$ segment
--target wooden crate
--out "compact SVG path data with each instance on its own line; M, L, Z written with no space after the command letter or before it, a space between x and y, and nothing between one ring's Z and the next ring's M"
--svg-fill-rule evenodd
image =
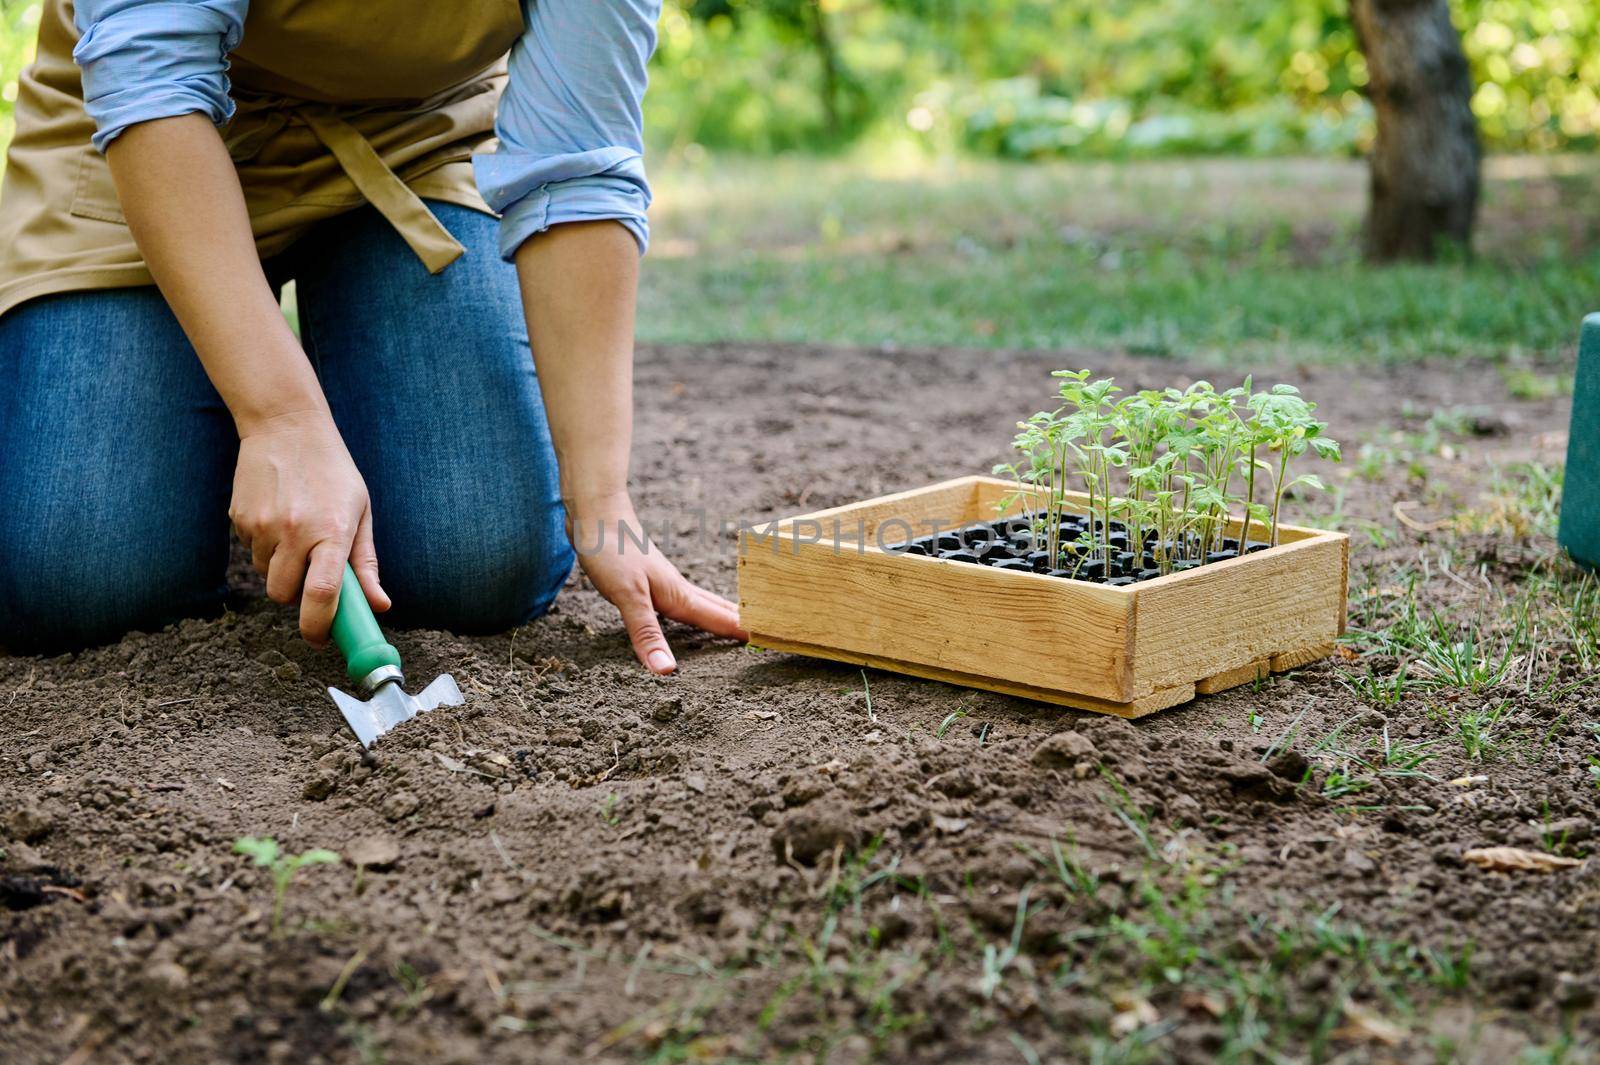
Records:
M741 530L738 563L741 619L756 646L878 668L1130 718L1138 717L1328 656L1345 624L1348 540L1344 534L1281 525L1277 547L1121 588L882 550L937 527L950 529L1023 511L1023 501L1000 513L995 505L1016 490L1013 482L976 475ZM1071 494L1067 506L1084 510L1085 496ZM1265 539L1258 523L1251 535Z

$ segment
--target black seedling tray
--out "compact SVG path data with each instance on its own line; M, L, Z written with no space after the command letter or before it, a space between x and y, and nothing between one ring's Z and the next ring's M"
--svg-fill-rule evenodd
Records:
M1097 539L1110 541L1111 558L1083 554L1077 540L1088 526L1086 518L1070 518L1060 523L1058 536L1062 549L1061 565L1052 568L1043 531L1034 530L1026 519L1009 518L998 521L978 523L917 538L884 548L891 553L906 553L1010 570L1024 569L1052 576L1122 587L1163 576L1156 561L1154 531L1146 532L1143 552L1130 550L1130 533L1123 522L1111 522L1109 538L1097 535ZM1168 555L1183 558L1172 565L1172 572L1181 572L1239 557L1237 540L1224 540L1222 550L1213 551L1200 560L1194 544L1168 543ZM1268 544L1251 542L1249 553L1267 549Z

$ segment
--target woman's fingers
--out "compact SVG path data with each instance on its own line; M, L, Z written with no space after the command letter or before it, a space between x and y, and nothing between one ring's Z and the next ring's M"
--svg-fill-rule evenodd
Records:
M662 676L676 670L676 662L662 631L648 584L642 581L637 585L630 584L627 590L616 598L615 603L621 615L635 653L641 663L652 672Z
M323 541L312 549L301 595L300 628L305 639L314 646L319 647L325 645L337 608L345 564L350 555L350 547L334 541Z
M350 563L357 576L369 604L374 611L381 612L388 610L392 604L379 580L378 563L373 540L371 511L370 507L363 512L350 553Z
M299 594L306 572L306 548L296 546L288 538L275 542L265 569L258 562L257 567L266 577L266 593L272 601L282 604L292 604ZM253 550L260 551L259 546Z
M262 533L253 537L246 545L251 552L252 566L264 579L269 576L272 559L277 546L276 540L266 533Z
M258 535L252 548L257 568L265 574L267 595L275 602L287 604L300 600L300 628L306 639L317 647L325 644L337 609L345 561L349 561L371 606L377 611L388 610L391 604L378 579L369 510L360 521L354 541L346 547L340 540L323 540L308 551L288 538L273 543L266 537Z
M674 573L679 586L676 594L663 597L663 612L675 620L686 623L718 636L748 641L748 633L740 627L737 605L690 582L680 574Z
M618 608L637 658L647 669L661 676L675 671L677 662L662 630L660 616L665 616L719 636L743 640L749 638L740 625L736 605L692 584L647 541L643 549L579 553L579 561L595 588ZM603 517L603 529L620 545L623 541L621 530L638 526L629 509L626 515ZM579 525L578 517L571 517L572 529Z

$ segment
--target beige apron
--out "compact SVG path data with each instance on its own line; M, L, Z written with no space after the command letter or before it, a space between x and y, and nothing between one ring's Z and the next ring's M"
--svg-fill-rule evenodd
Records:
M238 112L221 131L239 175L260 256L277 254L318 221L370 202L390 221L432 273L443 268L463 251L422 203L423 196L489 212L475 188L468 156L491 141L495 106L505 82L504 57L524 28L518 0L252 0L240 45L231 55L230 78ZM83 106L80 74L70 55L77 39L69 0L45 0L36 61L22 75L15 110L16 130L0 190L0 314L30 298L57 292L153 284L123 218L105 159L89 144L94 127Z

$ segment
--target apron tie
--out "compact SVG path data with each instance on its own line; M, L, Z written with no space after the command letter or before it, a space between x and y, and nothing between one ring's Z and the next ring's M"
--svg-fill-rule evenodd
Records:
M331 153L362 196L386 218L431 273L437 274L466 251L428 209L420 197L387 166L370 143L353 127L335 116L303 109L300 114L317 138Z

